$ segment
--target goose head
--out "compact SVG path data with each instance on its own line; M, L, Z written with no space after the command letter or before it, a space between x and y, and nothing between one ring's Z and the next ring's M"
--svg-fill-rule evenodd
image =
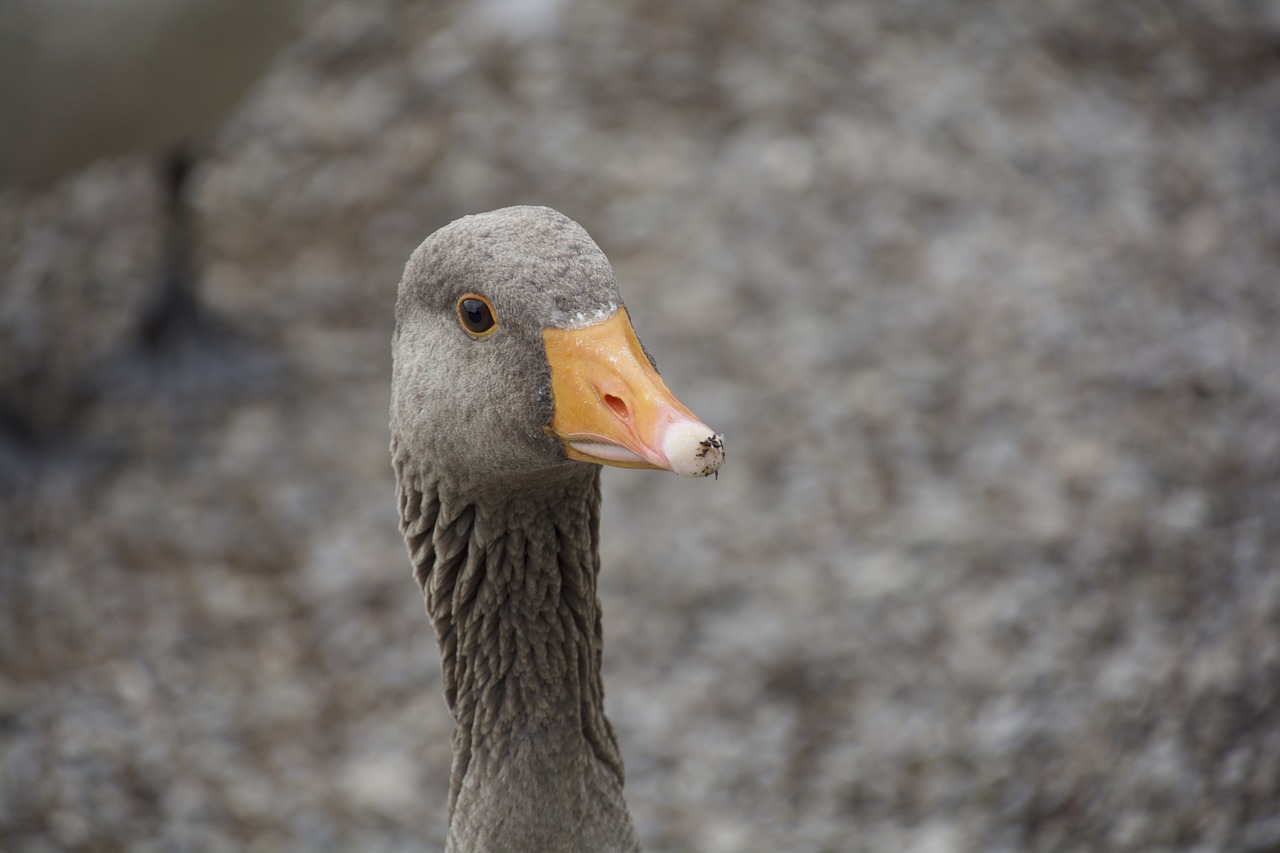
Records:
M724 457L720 437L683 406L666 387L632 327L608 260L583 228L560 213L543 207L514 207L460 219L429 236L408 261L396 304L391 428L401 454L430 468L432 479L491 482L584 463L667 470L689 477L716 473Z

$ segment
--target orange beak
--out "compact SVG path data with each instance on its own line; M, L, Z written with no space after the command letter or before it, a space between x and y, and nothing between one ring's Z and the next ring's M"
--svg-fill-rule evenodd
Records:
M705 476L717 472L724 459L722 440L671 394L645 355L624 308L620 308L610 319L577 329L544 329L543 338L551 373L554 414L548 432L562 441L569 459L623 467L670 470L685 476Z

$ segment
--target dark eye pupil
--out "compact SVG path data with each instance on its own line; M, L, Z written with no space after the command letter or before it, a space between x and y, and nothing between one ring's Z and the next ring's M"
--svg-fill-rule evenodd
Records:
M461 306L461 316L464 324L468 330L474 333L482 333L492 328L495 322L489 306L482 300L473 298L463 299Z

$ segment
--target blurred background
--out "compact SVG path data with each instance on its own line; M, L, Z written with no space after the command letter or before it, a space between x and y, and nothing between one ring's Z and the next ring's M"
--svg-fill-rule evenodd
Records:
M191 359L139 346L139 323L153 301L170 207L153 152L97 161L43 186L0 189L0 840L5 850L441 850L452 726L442 699L436 647L398 532L386 430L393 298L405 259L427 234L461 215L524 202L554 206L583 224L612 259L636 326L677 396L725 436L729 460L717 482L645 472L605 471L603 598L607 705L627 762L627 798L649 851L1280 851L1280 4L1273 2L848 2L501 0L315 0L294 11L252 88L198 146L179 196L193 211L199 300L216 328ZM204 36L165 36L184 55Z

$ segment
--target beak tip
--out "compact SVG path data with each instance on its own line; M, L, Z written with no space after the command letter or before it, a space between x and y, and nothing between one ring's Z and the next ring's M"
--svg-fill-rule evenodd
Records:
M723 439L700 422L691 420L674 423L669 427L663 440L663 452L672 471L678 475L690 477L705 477L716 473L724 462Z

